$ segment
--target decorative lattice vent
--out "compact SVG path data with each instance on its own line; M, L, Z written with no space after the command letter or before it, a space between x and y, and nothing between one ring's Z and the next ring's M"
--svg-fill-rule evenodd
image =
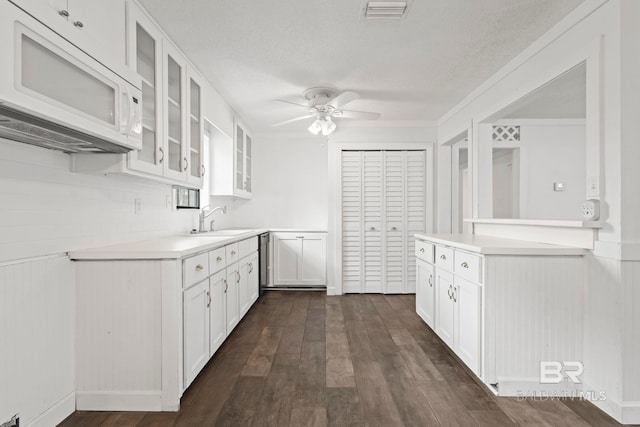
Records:
M493 127L493 132L492 137L494 142L503 141L520 141L520 126L514 125L497 125Z

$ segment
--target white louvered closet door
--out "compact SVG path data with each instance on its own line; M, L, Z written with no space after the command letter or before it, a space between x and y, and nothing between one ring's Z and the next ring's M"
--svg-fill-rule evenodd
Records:
M342 151L342 216L343 292L348 293L415 293L416 268L413 253L415 241L412 234L425 231L425 216L426 164L425 151Z
M383 289L383 248L382 244L383 230L383 208L382 204L383 194L383 156L381 151L366 151L362 153L363 159L362 181L363 185L362 201L363 205L363 232L364 238L363 245L364 269L362 273L364 279L363 288L364 293L381 293Z
M405 223L406 206L405 183L405 161L406 151L386 151L384 170L385 175L384 198L385 222L385 236L384 247L385 257L384 261L385 269L385 276L384 293L403 293L405 281L406 264Z
M426 192L426 155L425 151L406 151L406 185L405 189L406 193L406 219L405 246L407 253L406 282L404 292L409 293L415 293L416 287L416 260L413 255L415 247L415 240L414 233L426 233L426 226L425 213L427 208L425 196Z
M362 293L362 274L363 260L361 248L362 244L362 214L363 210L362 201L362 157L361 152L353 151L343 151L341 160L342 168L342 212L342 269L343 291L347 293Z

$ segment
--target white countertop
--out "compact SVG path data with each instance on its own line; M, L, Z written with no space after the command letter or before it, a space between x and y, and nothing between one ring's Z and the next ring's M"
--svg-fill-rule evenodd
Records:
M464 219L464 222L470 223L487 224L512 225L522 225L548 227L582 228L602 228L602 224L598 221L569 220L563 219L521 219L499 218L477 218L473 219Z
M415 234L416 239L428 241L486 255L583 255L587 252L581 248L518 240L473 234Z
M247 229L246 233L227 236L188 235L167 237L150 240L119 244L110 246L71 251L68 256L73 260L130 260L175 259L186 257L197 253L214 249L270 231L266 229Z

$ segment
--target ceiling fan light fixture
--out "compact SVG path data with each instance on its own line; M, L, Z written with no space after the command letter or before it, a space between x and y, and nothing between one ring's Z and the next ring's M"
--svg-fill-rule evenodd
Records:
M316 119L308 128L309 132L310 132L315 135L317 135L321 132L322 128L322 122L320 119Z
M322 135L325 136L329 135L334 132L337 126L336 125L331 119L330 117L326 117L325 120L322 121L321 125Z

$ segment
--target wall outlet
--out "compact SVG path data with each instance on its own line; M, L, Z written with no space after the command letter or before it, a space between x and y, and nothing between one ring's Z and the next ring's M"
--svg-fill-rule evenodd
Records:
M20 425L20 421L19 414L16 414L9 420L1 424L0 423L0 427L19 427Z

